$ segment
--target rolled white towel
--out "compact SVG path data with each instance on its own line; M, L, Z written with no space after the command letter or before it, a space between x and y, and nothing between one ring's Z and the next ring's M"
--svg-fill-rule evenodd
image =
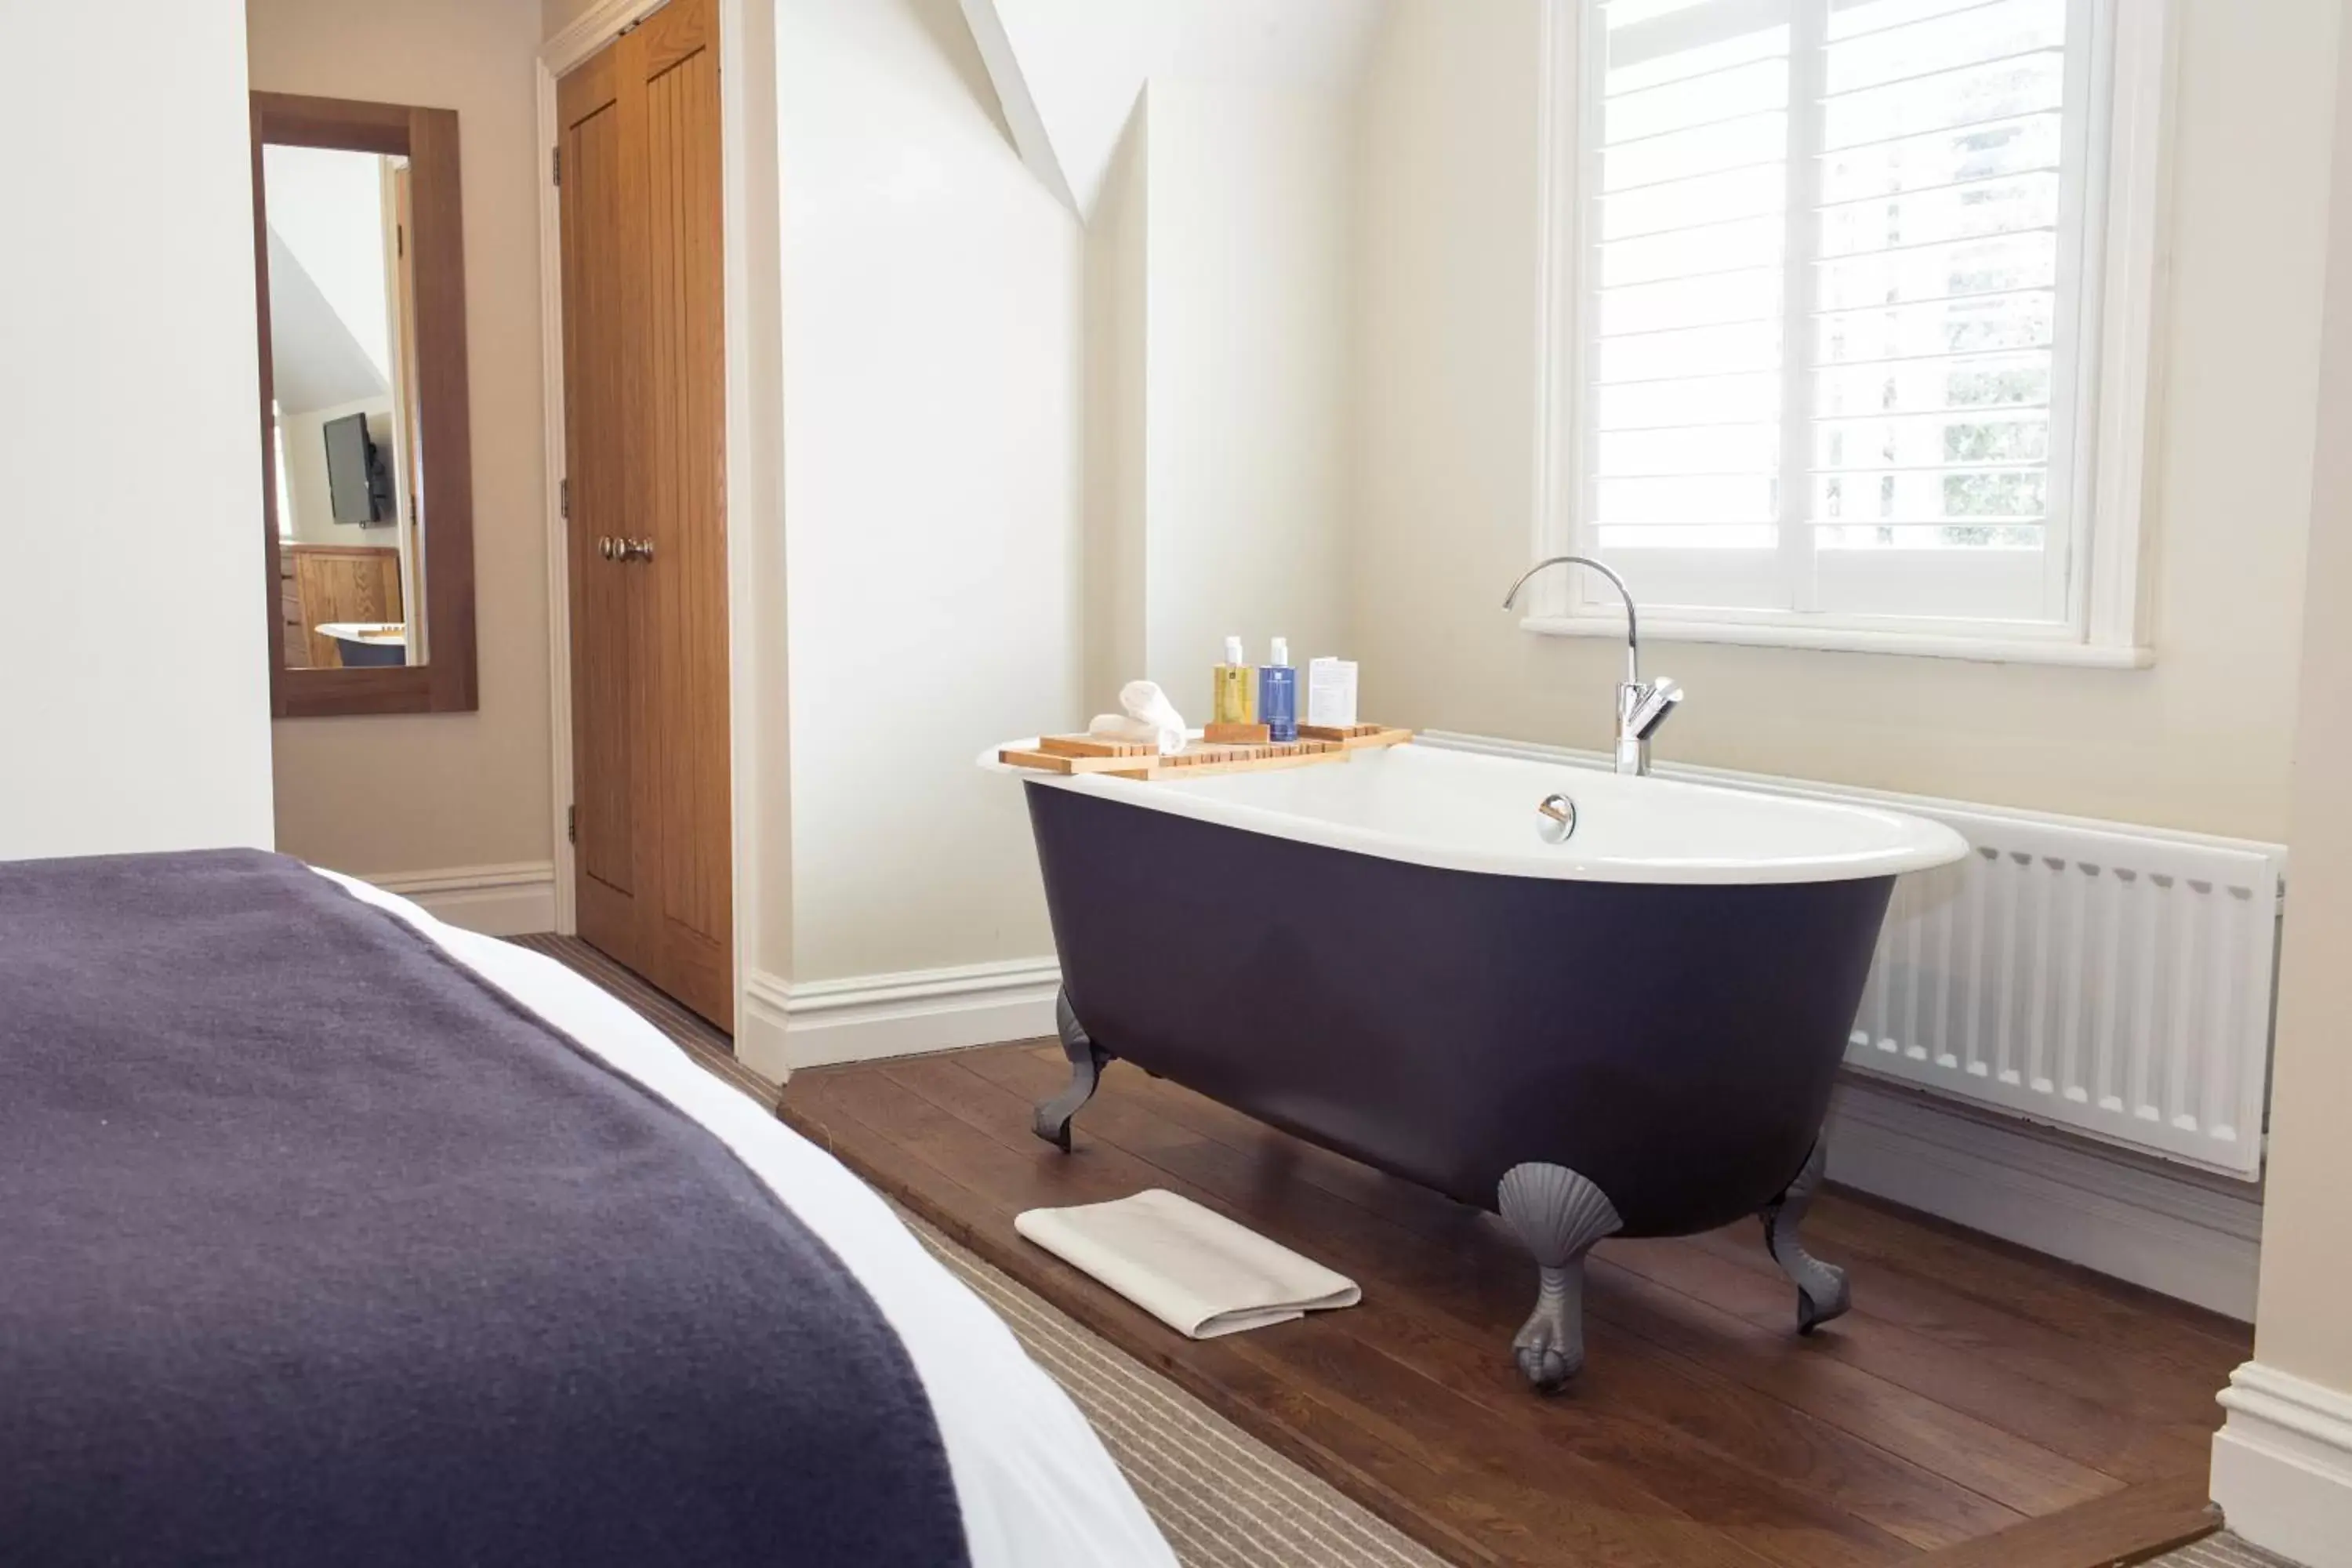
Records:
M1176 755L1185 748L1188 732L1185 721L1157 684L1144 679L1128 682L1119 692L1124 713L1097 715L1088 725L1088 733L1101 739L1155 745L1161 755Z
M1097 739L1139 744L1157 744L1160 737L1157 726L1119 714L1098 714L1089 722L1087 734Z

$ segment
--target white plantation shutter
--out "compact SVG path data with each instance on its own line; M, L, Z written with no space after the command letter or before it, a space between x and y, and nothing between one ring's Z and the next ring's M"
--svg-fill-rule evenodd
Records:
M1585 0L1579 201L1578 542L1622 570L1644 603L1696 615L1899 628L2063 629L2074 604L2069 569L2078 556L2077 427L2087 303L2084 294L2093 0Z

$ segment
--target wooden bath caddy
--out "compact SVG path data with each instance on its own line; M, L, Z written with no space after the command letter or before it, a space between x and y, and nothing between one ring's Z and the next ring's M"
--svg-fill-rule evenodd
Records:
M1033 748L1008 747L999 751L998 761L1013 766L1056 773L1104 773L1150 780L1198 777L1222 773L1281 769L1343 761L1354 751L1410 742L1412 731L1374 725L1360 725L1344 729L1300 725L1298 742L1278 744L1264 739L1264 726L1215 727L1221 736L1244 728L1256 732L1251 740L1204 739L1172 757L1161 756L1151 744L1108 741L1087 735L1043 736Z

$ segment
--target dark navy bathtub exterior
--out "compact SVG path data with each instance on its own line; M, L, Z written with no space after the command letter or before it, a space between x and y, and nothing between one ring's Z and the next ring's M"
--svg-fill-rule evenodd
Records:
M1488 1210L1506 1170L1529 1161L1567 1166L1601 1188L1632 1235L1685 1235L1763 1210L1800 1174L1820 1133L1892 889L1893 878L1773 885L1674 885L1543 879L1429 868L1273 837L1033 782L1025 786L1069 1005L1099 1048L1305 1138Z

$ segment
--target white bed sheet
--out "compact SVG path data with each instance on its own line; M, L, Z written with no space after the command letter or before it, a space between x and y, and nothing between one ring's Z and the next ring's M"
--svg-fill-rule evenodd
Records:
M848 1266L899 1336L928 1394L946 1449L975 1568L1174 1568L1174 1556L1077 1408L1022 1349L1000 1319L929 1254L877 1195L837 1162L698 1065L628 1006L552 959L440 921L406 900L332 872L320 872L357 896L407 921L460 963L715 1135Z

